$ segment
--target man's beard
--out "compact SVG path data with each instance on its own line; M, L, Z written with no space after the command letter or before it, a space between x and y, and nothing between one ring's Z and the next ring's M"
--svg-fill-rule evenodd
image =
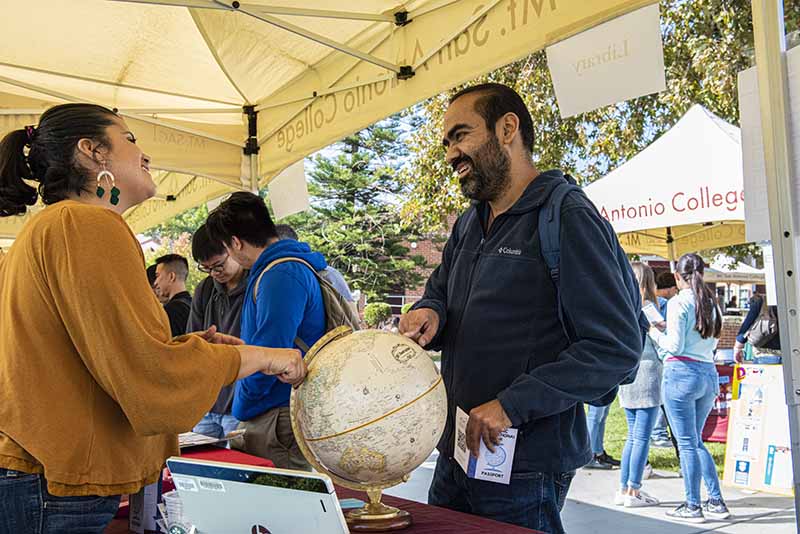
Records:
M471 169L467 176L460 180L462 193L469 199L479 201L494 201L507 191L510 185L510 161L507 154L502 149L496 136L489 134L489 140L480 147L472 157L465 155L454 163L452 167L456 168L461 161L469 161Z

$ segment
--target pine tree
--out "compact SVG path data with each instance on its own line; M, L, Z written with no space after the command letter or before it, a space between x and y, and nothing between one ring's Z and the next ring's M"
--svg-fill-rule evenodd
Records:
M371 299L382 299L407 287L416 286L422 279L416 269L424 264L422 256L412 256L406 244L418 238L411 225L402 223L400 215L400 198L406 191L396 178L407 152L401 139L403 125L397 116L380 122L346 138L327 151L314 159L309 185L312 207L310 213L292 217L286 221L297 229L301 240L307 241L313 249L323 253L329 264L341 271L353 289L361 290Z

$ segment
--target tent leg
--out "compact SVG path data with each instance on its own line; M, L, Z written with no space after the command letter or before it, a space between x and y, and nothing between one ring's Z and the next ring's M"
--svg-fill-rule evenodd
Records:
M668 252L668 259L670 263L670 270L674 273L676 269L676 264L675 260L676 258L674 238L671 227L666 227L666 236Z
M248 128L248 138L245 146L243 150L244 154L249 157L250 169L250 189L252 193L258 194L259 182L259 176L258 155L260 148L258 141L258 128L257 124L258 118L258 112L253 105L248 105L243 107L243 112L247 118Z
M788 406L794 479L795 515L800 523L800 322L798 318L797 265L795 224L792 207L797 201L792 185L791 150L789 131L788 81L785 59L785 35L783 5L782 0L752 0L752 6L756 57L770 220L771 241L773 246L774 264L786 400Z

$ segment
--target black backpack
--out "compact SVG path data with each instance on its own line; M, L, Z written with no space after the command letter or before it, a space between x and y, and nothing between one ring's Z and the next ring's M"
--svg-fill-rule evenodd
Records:
M765 348L773 339L779 335L778 319L775 307L767 305L766 300L762 298L761 311L746 334L747 341L755 348Z
M598 210L570 175L565 173L563 182L554 187L539 214L539 230L541 251L556 289L558 308L558 316L567 337L571 341L572 337L564 316L561 300L559 294L560 270L560 215L563 202L568 194L573 193L582 196L587 204ZM625 284L629 294L630 302L639 309L638 322L641 333L643 347L651 325L642 310L639 286L626 255L619 242L615 238L615 258L625 277ZM639 365L621 384L630 384L635 380ZM609 222L600 216L604 224L612 235L616 235ZM602 405L613 403L613 396L610 401Z

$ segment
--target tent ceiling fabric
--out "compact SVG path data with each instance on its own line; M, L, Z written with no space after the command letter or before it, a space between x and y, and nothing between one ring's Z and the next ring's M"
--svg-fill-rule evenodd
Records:
M47 106L70 101L90 101L119 109L153 160L152 168L202 177L189 197L195 200L223 191L252 187L251 168L257 172L257 184L264 185L291 163L359 129L433 95L602 22L657 1L653 0L598 0L568 3L554 0L354 0L344 4L330 0L293 0L243 1L237 11L228 0L45 0L4 5L0 36L0 136L10 128L32 123ZM257 141L261 148L254 163L242 151L248 136L248 125L242 106L254 106L258 113ZM191 205L179 197L177 203L155 200L135 212L148 212L148 225L171 215L175 207ZM396 26L394 16L407 11L409 23ZM35 38L26 21L36 20Z

